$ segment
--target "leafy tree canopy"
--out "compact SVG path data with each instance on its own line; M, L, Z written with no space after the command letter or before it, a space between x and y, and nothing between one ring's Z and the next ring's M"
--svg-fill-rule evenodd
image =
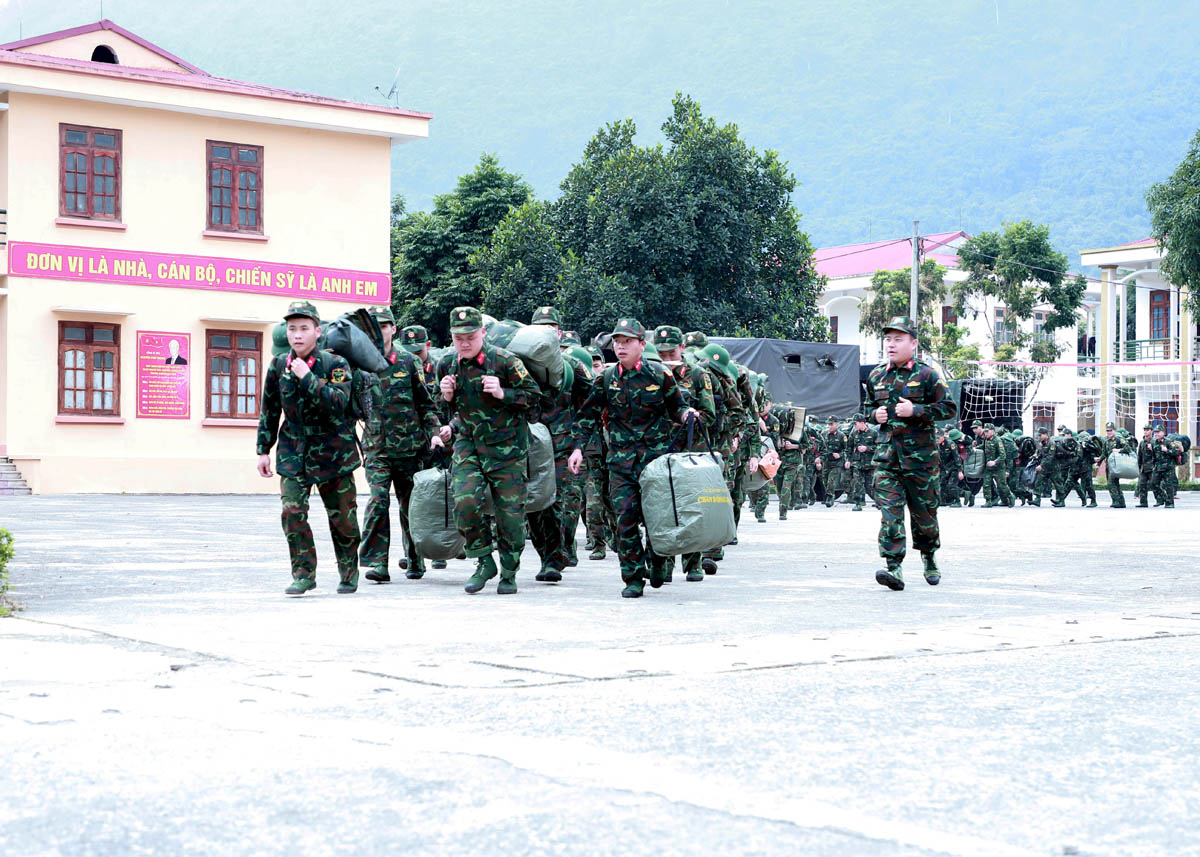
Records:
M1164 251L1160 268L1172 284L1187 289L1187 302L1192 314L1200 314L1200 131L1191 140L1186 156L1168 180L1153 185L1146 193L1146 201L1152 217L1152 233Z

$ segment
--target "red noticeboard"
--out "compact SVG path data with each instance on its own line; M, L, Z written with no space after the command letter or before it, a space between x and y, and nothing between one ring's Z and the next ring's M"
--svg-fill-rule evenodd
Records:
M156 331L137 331L137 418L158 419L190 419L190 333Z

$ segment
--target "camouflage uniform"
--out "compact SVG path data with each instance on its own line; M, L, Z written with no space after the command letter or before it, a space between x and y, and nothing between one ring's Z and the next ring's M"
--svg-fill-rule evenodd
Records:
M940 578L933 563L933 554L941 546L937 519L939 462L932 436L934 423L955 417L958 408L936 369L915 359L901 366L882 364L871 371L867 385L867 410L872 412L882 406L886 407L888 419L881 427L875 454L875 495L881 506L881 522L878 540L880 553L887 563L887 570L877 573L876 579L890 588L903 589L901 567L906 551L904 508L908 506L913 532L912 543L926 561L926 580L935 584ZM915 337L917 330L909 318L894 318L888 329L903 331ZM913 414L908 417L897 416L896 409L900 397L913 402Z
M779 445L780 466L775 478L776 489L779 497L779 520L786 520L788 511L799 506L802 490L801 481L804 456L803 445L789 440L787 436L793 433L795 415L789 406L777 406L775 410L776 420L780 422ZM788 448L790 444L796 448Z
M757 520L765 523L765 514L769 503L772 481L768 480L762 487L750 493L750 500ZM769 439L778 453L780 445L780 424L778 416L773 413L768 413L763 419L767 426L766 435Z
M360 466L353 416L349 407L352 382L348 361L330 351L313 350L305 360L311 372L299 381L288 366L292 351L272 359L265 378L256 444L258 455L268 455L277 441L276 470L280 477L283 529L288 543L294 589L300 583L299 594L314 585L317 557L308 515L311 487L316 486L326 510L339 571L339 591L352 592L357 587L360 532L357 519L357 498L353 472ZM316 308L307 301L292 302L285 318L307 317L320 324Z
M1053 503L1055 464L1053 452L1048 435L1039 435L1036 446L1035 459L1039 468L1033 487L1033 504L1040 506L1042 497L1049 497Z
M950 438L947 433L940 436L938 446L940 470L940 489L941 505L950 506L961 506L960 487L959 475L962 471L962 461L959 455L958 441L961 437L961 432L959 438Z
M475 357L466 361L453 352L445 355L437 365L438 380L453 374L457 385L450 402L454 432L452 476L456 524L466 540L465 555L482 560L476 575L489 571L493 546L492 529L483 511L489 490L492 495L502 583L514 581L525 539L523 504L528 446L527 414L540 390L516 355L486 343ZM451 312L451 333L469 333L483 323L478 309L460 306ZM502 400L484 392L482 378L488 375L497 377L505 394Z
M739 458L745 447L745 439L750 433L752 403L748 407L738 388L738 373L724 348L716 344L710 344L701 351L705 364L716 384L715 397L717 401L719 427L718 436L714 445L722 456L726 481L734 506L735 528L740 518L740 508L744 498L744 492L740 484L734 484L740 469ZM704 552L705 559L715 562L723 560L724 554L723 547ZM706 563L706 571L714 574L716 566ZM757 423L755 419L753 435L757 436ZM738 445L737 452L733 448L735 439Z
M1111 508L1125 508L1126 504L1119 478L1114 477L1107 467L1107 461L1112 452L1120 452L1133 453L1137 451L1132 441L1124 431L1116 432L1114 423L1109 422L1106 427L1106 433L1112 430L1113 436L1099 439L1099 451L1098 460L1106 464L1106 474Z
M1157 504L1169 508L1174 508L1175 492L1175 469L1184 451L1182 444L1176 440L1165 437L1154 437L1152 445L1153 459L1153 469L1148 489L1154 494Z
M1008 475L1007 452L1002 440L995 436L994 429L987 427L985 431L982 446L984 452L985 466L983 477L983 493L986 501L985 508L1002 504L1010 507L1014 505L1014 500L1008 484ZM987 437L988 432L992 432L992 437ZM994 461L994 466L988 463Z
M1143 430L1143 439L1138 443L1137 451L1139 470L1139 478L1135 490L1138 500L1138 507L1148 507L1149 488L1154 468L1154 461L1152 427L1148 423Z
M1089 507L1097 507L1097 503L1093 480L1093 473L1096 439L1088 433L1081 432L1078 441L1078 456L1072 464L1071 472L1074 481L1079 487L1081 501L1085 501Z
M816 488L818 473L816 465L820 458L822 447L820 436L820 432L811 425L806 425L802 441L803 450L802 481L802 490L799 507L803 508L817 503Z
M364 517L361 562L373 569L368 574L368 580L388 581L387 562L390 545L390 497L393 486L397 497L405 554L410 564L408 576L416 580L424 574L424 565L413 544L409 529L408 512L414 477L424 466L430 436L438 430L441 423L419 360L406 350L389 349L386 355L390 368L378 375L376 409L366 423L363 446L367 475L371 493ZM386 311L386 321L391 321L390 312Z
M1078 443L1070 432L1065 426L1061 426L1059 431L1063 433L1050 444L1051 454L1054 461L1053 477L1055 497L1052 505L1059 507L1065 506L1066 498L1072 486L1080 492L1082 501L1082 493L1072 476L1072 469L1078 454Z
M874 450L877 440L876 435L864 426L861 430L857 426L864 418L862 414L855 414L854 419L856 426L847 437L847 457L851 465L850 472L850 499L854 506L854 511L860 511L866 499L866 489L872 477L874 466L873 462ZM867 447L862 452L859 447Z
M997 429L997 436L1001 441L1005 450L1007 481L1010 495L1015 499L1021 499L1023 505L1027 494L1021 484L1021 469L1018 465L1020 455L1017 440L1013 433L1006 430Z
M824 504L828 507L832 507L841 493L846 489L845 479L848 474L847 445L847 437L838 427L837 417L830 417L826 424L834 430L826 430L821 437L822 451L820 459L821 465L822 482L825 490Z
M582 452L592 434L599 430L602 421L607 423L609 446L606 463L610 495L616 518L615 545L619 558L625 597L640 597L649 561L652 585L660 585L665 578L665 559L645 548L639 529L643 523L639 479L645 465L669 449L673 432L673 422L681 422L688 407L673 376L662 363L643 359L627 370L619 364L608 368L594 382L590 395L577 412L574 432L575 448ZM612 334L644 339L644 328L635 319L620 319Z

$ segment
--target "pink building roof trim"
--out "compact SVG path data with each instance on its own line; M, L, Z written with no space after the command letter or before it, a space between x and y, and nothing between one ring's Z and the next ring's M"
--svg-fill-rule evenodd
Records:
M162 48L123 28L108 19L103 19L97 22L24 39L0 45L0 50L14 50L33 46L102 30L110 30L136 43L142 47L182 67L195 74L207 75L208 73L172 54Z
M162 50L107 21L101 21L96 24L23 40L0 46L0 64L21 65L112 78L154 83L176 87L241 95L418 119L433 120L433 114L399 108L368 104L215 76L187 64ZM132 39L172 61L193 69L193 72L177 72L48 56L14 49L101 29L110 29Z
M860 276L880 270L898 270L912 266L911 237L882 241L823 248L816 250L814 256L817 272L831 279L841 277ZM950 268L958 267L957 252L936 252L956 240L970 238L964 231L958 231L921 236L922 256Z

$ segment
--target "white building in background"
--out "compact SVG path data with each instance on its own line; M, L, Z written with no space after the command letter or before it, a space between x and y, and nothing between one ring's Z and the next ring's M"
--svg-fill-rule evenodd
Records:
M882 360L881 339L860 329L860 310L870 293L872 275L881 270L893 271L912 267L912 238L904 237L890 240L818 249L815 254L817 271L828 279L818 306L828 318L834 342L859 345L862 363L867 364ZM1091 368L1081 370L1075 364L1089 362L1089 340L1072 328L1057 330L1053 335L1060 348L1063 370L1049 372L1027 391L1030 400L1024 411L1025 432L1034 432L1038 427L1065 424L1072 428L1095 428L1094 420L1088 421L1089 408L1081 410L1077 380L1081 371L1088 376ZM951 322L968 330L964 343L978 345L983 362L994 360L997 346L1010 342L1015 329L1003 303L990 299L973 301L975 311L958 317L949 298L935 310L934 317L939 327ZM921 259L932 259L947 269L946 282L951 287L968 276L959 266L957 251L970 236L960 231L921 236ZM1087 291L1080 314L1089 332L1095 331L1100 292L1098 287ZM1025 331L1037 334L1050 307L1035 307L1034 318L1023 323Z

